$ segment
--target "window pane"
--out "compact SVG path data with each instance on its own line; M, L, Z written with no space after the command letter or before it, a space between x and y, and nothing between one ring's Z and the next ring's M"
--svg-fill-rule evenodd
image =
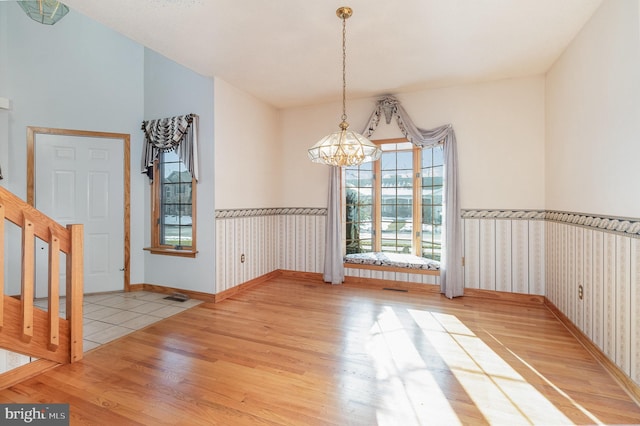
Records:
M381 209L382 211L382 220L388 220L386 221L395 220L396 218L396 213L397 209L395 204L383 204Z
M422 173L421 186L422 210L422 256L436 260L440 260L441 252L441 230L443 206L443 185L444 181L443 172L443 146L435 146L437 147L423 149L422 157L423 161L421 173Z
M398 220L402 219L411 222L413 213L412 202L413 194L398 194L397 203L397 216Z
M414 145L410 142L400 142L402 143L391 144L392 148L392 150L401 151L410 151L413 149Z
M412 244L412 232L409 230L403 230L399 231L397 236L398 240L398 245L402 247L404 253L404 248L406 247L410 248ZM407 250L406 253L410 253L410 250Z
M373 251L373 241L372 226L371 222L361 222L357 224L358 237L357 244L359 251L356 252L368 252Z
M444 164L443 151L443 145L439 145L431 149L433 152L433 165L442 165Z
M346 188L346 201L347 205L353 205L357 204L358 200L358 190L355 188Z
M383 188L388 187L394 187L396 186L397 178L396 172L395 170L391 172L387 171L388 172L382 172L381 181L381 185Z
M367 206L363 205L361 205L357 207L359 212L358 217L360 222L372 222L372 207L371 205ZM371 227L371 224L369 223L368 227Z
M192 246L192 228L191 224L186 226L181 226L180 229L180 244L177 244L177 245L189 247Z
M383 238L381 242L381 251L384 252L390 252L395 253L398 251L395 239L387 239Z
M422 220L423 224L432 224L433 222L433 213L432 206L427 206L423 205L422 208Z
M442 217L443 207L441 206L434 206L433 211L434 218L433 216L434 222L432 223L439 225L443 224L442 223Z
M428 206L432 204L434 197L433 190L429 187L425 188L422 188L422 205L424 206Z
M395 238L395 236L397 229L397 225L395 221L396 220L391 219L391 220L387 218L388 219L383 219L381 223L382 228L381 230L383 237L391 237Z
M162 245L167 245L177 247L190 247L192 243L192 179L190 174L179 159L176 153L173 151L162 153L159 158L159 166L162 179L159 184L161 197L160 204L159 242Z
M359 166L355 167L361 172L366 171L372 171L373 169L373 162L366 162L368 163L364 163Z
M422 149L422 167L431 167L433 164L433 154L432 149L431 149L425 148L427 149Z
M191 225L192 221L192 207L191 203L187 204L181 204L178 206L179 216L179 223L182 225Z
M388 204L392 203L395 204L396 200L396 195L397 191L395 187L383 187L381 191L382 199L382 203L384 204Z
M345 173L345 186L348 187L354 187L358 186L358 184L359 174L357 169L346 168Z
M161 156L162 156L161 161L164 163L170 163L174 162L175 163L179 163L180 161L179 157L176 152L177 151L173 150L171 151L163 152Z
M422 203L424 206L435 205L442 205L442 187L422 187Z
M422 171L422 180L421 185L424 187L428 187L433 185L433 180L432 173L433 169L431 168L427 168Z
M443 187L441 186L434 186L433 189L433 204L436 205L442 205L443 201Z
M179 173L180 165L179 163L163 163L163 182L166 183L177 182L176 176L179 177Z
M432 241L433 237L433 226L430 224L423 223L422 228L422 237L423 241Z
M397 157L397 170L407 170L412 171L413 167L413 155L412 151L401 151L403 152L398 152Z
M403 173L398 175L397 178L397 186L401 188L409 188L409 189L413 187L413 179L414 179L412 171L408 171L407 173Z
M180 201L178 202L185 203L186 203L190 205L192 204L191 184L190 182L188 183L182 183L178 185L178 189L180 196Z
M396 160L397 156L396 152L383 152L383 153L381 157L381 169L384 170L396 170Z
M372 220L373 186L373 175L371 163L366 163L360 166L348 167L345 172L346 200L345 199L346 215L346 250L347 254L366 252L373 251L373 234L372 230L373 226Z
M169 223L165 223L163 227L162 226L164 245L181 246L187 247L191 246L192 240L192 226L181 226L176 224L176 221L172 221Z
M360 171L359 178L359 186L362 187L372 187L373 183L373 172L371 171Z
M358 199L357 203L363 205L367 205L372 203L373 201L373 192L372 188L360 188L358 195Z

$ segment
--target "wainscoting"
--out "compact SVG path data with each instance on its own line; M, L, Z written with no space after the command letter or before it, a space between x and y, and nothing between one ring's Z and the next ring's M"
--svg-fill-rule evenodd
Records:
M546 219L546 263L547 299L563 313L613 362L638 385L640 385L640 220L598 217L575 213L547 212Z
M464 247L465 265L464 274L465 288L539 295L545 295L545 211L499 210L463 210Z
M326 209L308 208L275 208L271 209L254 209L216 210L216 274L217 292L221 292L279 269L306 272L321 273L323 269L325 240ZM430 284L439 284L439 277L434 275L416 274L401 272L346 268L344 275L348 276Z
M216 271L217 292L224 291L278 269L321 273L323 268L326 209L300 208L216 210ZM463 214L465 266L465 287L498 291L540 295L545 295L545 211L521 211L465 210ZM439 277L435 275L414 274L409 272L371 270L347 267L344 272L347 276L439 285Z
M216 210L216 292L224 291L278 269L293 270L303 272L322 272L324 258L326 209L302 208L281 208L271 209Z
M598 347L610 360L636 384L640 386L640 220L550 211L464 210L463 215L465 266L465 287L519 293L543 295Z

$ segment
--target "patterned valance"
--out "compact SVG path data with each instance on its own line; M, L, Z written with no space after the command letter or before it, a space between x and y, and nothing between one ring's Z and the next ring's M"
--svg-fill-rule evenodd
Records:
M197 136L198 132L198 116L194 114L187 114L187 115L144 121L141 128L145 135L145 143L143 144L142 167L142 173L147 174L151 180L153 176L153 165L160 152L166 152L175 150L178 156L196 181L198 180Z
M455 139L455 135L451 124L447 124L434 129L426 130L419 128L415 125L406 111L395 97L391 96L385 96L377 101L376 106L362 134L368 138L372 136L379 124L381 116L384 115L387 124L390 124L394 116L401 132L410 142L420 147L428 147L445 143L447 139Z

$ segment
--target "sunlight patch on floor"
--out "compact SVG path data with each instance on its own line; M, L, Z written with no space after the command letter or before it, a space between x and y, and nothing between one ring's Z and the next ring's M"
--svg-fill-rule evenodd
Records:
M565 392L559 388L546 378L541 373L528 363L519 356L509 349L507 348L505 349L508 351L524 365L528 368L543 381L561 395L565 398L575 407L587 417L588 417L593 424L603 425L604 423L595 416L580 404L578 403ZM488 333L491 338L492 338L502 345L496 337Z
M539 391L527 381L504 360L453 315L416 310L410 310L411 315L424 334L489 423L494 424L572 424L570 420Z
M374 362L376 377L378 384L378 395L384 408L377 412L377 423L382 426L395 426L399 424L406 426L423 423L457 425L461 423L441 389L394 312L391 307L386 307L370 330L369 355Z

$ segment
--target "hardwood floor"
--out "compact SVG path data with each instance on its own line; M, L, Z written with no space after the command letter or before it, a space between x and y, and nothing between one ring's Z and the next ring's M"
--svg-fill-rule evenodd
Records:
M70 403L71 424L124 425L144 424L225 425L349 425L487 424L522 425L640 423L640 409L544 306L506 303L468 297L449 300L441 296L329 285L316 281L281 277L216 304L202 304L87 353L83 361L58 368L0 392L0 402Z

